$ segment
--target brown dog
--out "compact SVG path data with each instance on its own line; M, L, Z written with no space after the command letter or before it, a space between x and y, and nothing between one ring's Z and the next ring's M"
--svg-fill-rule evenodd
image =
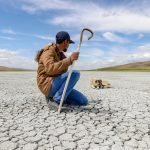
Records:
M112 87L110 83L108 81L100 79L92 79L91 82L91 87L94 88L100 89L101 88L111 88Z

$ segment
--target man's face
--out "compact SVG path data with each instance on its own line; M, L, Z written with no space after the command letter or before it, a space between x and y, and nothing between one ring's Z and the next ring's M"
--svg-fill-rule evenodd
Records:
M69 46L69 42L70 41L66 40L64 42L64 47L63 51L66 52Z

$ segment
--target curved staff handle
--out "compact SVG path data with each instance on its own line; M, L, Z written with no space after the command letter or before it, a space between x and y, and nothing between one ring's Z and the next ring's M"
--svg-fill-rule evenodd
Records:
M80 51L80 49L83 37L83 32L85 31L89 31L91 34L88 38L89 41L93 36L93 31L87 28L84 28L81 32L80 37L80 41L78 46L77 51Z
M58 110L58 114L60 114L60 113L64 99L66 92L69 82L72 72L75 62L74 60L73 63L70 68L68 76L66 82L63 92L59 106ZM83 33L86 29L88 31L92 34L91 35L88 39L88 40L92 38L93 36L93 32L89 29L85 28L81 31L80 38L80 42L78 46L77 51L80 51L81 43L82 43Z

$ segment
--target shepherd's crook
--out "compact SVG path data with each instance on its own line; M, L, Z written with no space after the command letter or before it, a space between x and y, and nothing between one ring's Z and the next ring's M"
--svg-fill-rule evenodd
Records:
M58 111L58 115L60 113L64 99L66 92L69 82L72 72L73 67L75 63L75 61L73 61L73 63L70 67L69 73L67 79L63 92L59 106ZM93 37L93 33L90 29L84 28L81 32L80 36L80 40L77 50L78 53L80 50L81 45L83 36L83 32L85 31L89 31L91 34L90 38L89 36L88 39L89 40Z

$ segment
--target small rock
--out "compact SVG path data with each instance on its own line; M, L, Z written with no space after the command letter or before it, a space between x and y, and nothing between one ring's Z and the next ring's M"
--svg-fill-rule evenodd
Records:
M63 140L62 144L64 147L65 148L69 149L73 149L77 146L76 145L74 142L64 141Z
M58 136L64 134L66 130L65 127L59 127L61 128L57 128L54 133L54 136Z
M147 149L147 145L146 142L142 141L139 141L138 144L139 149L140 148ZM150 141L149 140L149 142L150 142Z
M113 146L112 144L111 150L122 150L123 148L121 145L115 144Z
M0 150L13 150L17 148L17 144L10 141L5 141L7 142L0 143Z
M72 141L72 134L71 134L66 133L62 135L58 138L62 141Z
M130 138L126 133L123 133L118 135L123 141L127 141L131 139Z
M41 137L36 135L35 137L28 137L25 139L24 140L28 142L34 143L35 142L39 142L41 139Z
M23 148L23 150L37 150L38 146L38 145L34 143L35 144L31 144L30 143L26 144Z
M124 145L127 146L134 147L132 148L137 148L138 145L136 140L134 139L129 140L131 141L126 141Z
M23 134L20 130L10 130L9 133L10 138L11 137L15 137L20 135Z
M55 145L54 150L63 150L65 149L61 146L56 146Z
M34 127L30 126L25 126L24 129L25 133L26 131L30 131L34 130Z
M12 138L11 141L15 143L16 142L20 139L16 138Z
M38 134L34 131L31 131L26 133L28 137L33 137Z
M0 137L0 142L9 141L10 138L8 137L2 137L1 139Z
M92 144L94 143L90 144L90 148L88 149L93 150L99 150L100 148L99 144Z

